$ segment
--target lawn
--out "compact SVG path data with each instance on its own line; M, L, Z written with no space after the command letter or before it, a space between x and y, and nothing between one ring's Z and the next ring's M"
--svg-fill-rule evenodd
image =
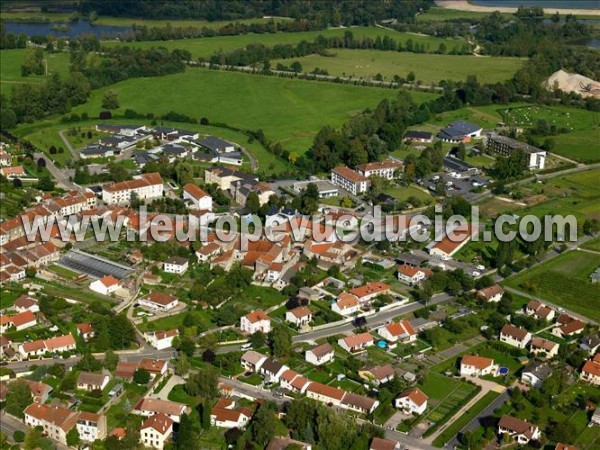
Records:
M394 186L386 189L384 192L389 195L401 201L407 201L410 197L414 197L418 199L425 204L430 203L433 199L429 193L424 190L412 185L405 187L398 187Z
M355 39L362 39L389 36L406 46L406 42L410 39L416 44L423 44L428 51L434 51L444 42L449 52L454 48L460 48L467 43L462 39L443 38L406 33L375 27L368 27L360 26L347 29L338 28L323 30L291 33L283 32L257 35L253 34L230 36L222 36L155 42L157 41L127 42L126 45L143 48L162 46L168 49L186 49L196 58L202 57L207 58L217 52L230 52L240 48L244 48L248 45L259 43L268 47L280 44L288 44L295 45L302 41L312 42L319 36L330 38L335 37L342 38L346 31L351 31ZM123 42L112 41L103 43L104 45L113 46L123 45ZM289 64L291 59L283 63Z
M184 385L180 384L175 385L168 395L168 400L172 401L186 404L193 407L197 404L196 398L187 394L184 389Z
M156 331L165 331L180 328L183 324L187 315L193 317L193 323L201 329L206 330L215 326L211 319L211 312L208 310L192 310L186 312L139 324L138 328L143 332L151 330Z
M5 49L0 51L0 91L2 94L9 95L12 85L20 83L37 83L44 79L44 76L32 75L25 77L21 75L21 67L25 58L26 52L34 50L28 49ZM69 70L69 55L67 52L59 53L49 53L45 52L44 54L47 61L49 74L58 73L62 76L67 75Z
M483 410L501 394L491 391L487 393L445 430L433 441L433 445L440 448L442 447L476 417Z
M317 131L325 125L339 127L350 117L368 108L374 108L383 98L394 96L396 91L372 87L360 87L311 81L286 79L233 72L221 72L200 68L192 68L183 73L156 78L131 79L94 91L89 102L73 109L76 114L86 112L92 117L96 117L101 110L102 97L106 90L117 91L122 109L131 108L140 113L152 112L158 116L172 110L198 118L207 117L211 123L224 123L237 128L255 130L262 129L269 139L281 142L286 149L302 155L309 147ZM415 92L412 97L419 103L433 98L433 94Z
M600 237L589 241L582 245L581 248L587 249L590 250L600 252Z
M593 271L600 266L600 255L575 250L568 252L549 261L503 281L505 285L518 289L574 311L596 321L600 321L600 286L592 284L588 278Z
M418 54L414 53L371 50L359 50L338 49L330 51L333 56L310 55L296 59L302 64L304 72L310 72L316 68L325 69L331 75L350 76L360 78L372 78L381 73L385 80L391 80L395 74L404 77L410 72L414 72L416 78L425 84L436 83L444 79L459 81L464 81L468 75L475 75L480 82L489 83L498 82L510 79L522 65L524 60L517 58L491 58L460 55ZM289 60L273 60L273 66L279 62L289 63Z

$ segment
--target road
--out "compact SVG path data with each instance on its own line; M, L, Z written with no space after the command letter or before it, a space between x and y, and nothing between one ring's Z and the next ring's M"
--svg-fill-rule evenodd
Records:
M233 387L236 391L240 392L245 395L256 398L267 400L275 403L279 405L283 405L283 404L291 401L291 399L283 397L275 397L271 391L267 390L241 382L237 380L224 377L220 377L220 381L222 381L228 384Z
M445 449L453 450L455 446L459 445L458 436L463 433L469 430L473 431L479 427L483 418L487 417L492 416L494 411L505 403L509 398L509 391L504 391L493 401L485 408L470 422L454 436L452 440L447 443Z
M82 189L78 185L69 180L68 175L62 170L56 167L52 160L49 159L45 154L41 153L34 153L34 157L36 161L40 158L44 159L46 163L46 167L51 174L56 180L57 184L67 190L77 190Z
M10 442L13 441L12 437L14 432L18 430L23 431L25 434L29 429L25 424L10 416L6 414L2 411L0 411L0 428L7 437ZM57 450L69 450L69 447L59 442L52 440L54 445Z
M79 154L73 147L71 143L68 138L64 134L66 130L60 130L58 133L61 139L67 148L73 159L73 161L76 161L80 159L80 155Z

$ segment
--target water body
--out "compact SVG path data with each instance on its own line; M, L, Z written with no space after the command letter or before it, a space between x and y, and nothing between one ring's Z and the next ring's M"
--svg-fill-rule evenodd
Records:
M4 26L7 33L19 34L23 33L28 36L39 35L43 36L52 35L58 37L64 36L72 38L76 37L82 34L95 34L97 37L113 35L130 31L132 27L119 26L93 25L83 19L78 21L66 24L46 23L10 22L4 22ZM53 26L66 26L69 30L53 30Z
M516 7L523 6L528 7L535 6L539 6L543 8L560 9L586 9L600 11L600 2L593 0L541 0L537 1L531 0L471 0L471 3L481 6L500 7Z

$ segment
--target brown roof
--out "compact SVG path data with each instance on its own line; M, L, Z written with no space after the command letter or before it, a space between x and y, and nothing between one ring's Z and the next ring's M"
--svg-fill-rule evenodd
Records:
M350 308L355 306L359 303L357 298L352 294L346 292L342 292L338 297L336 302L338 307L343 310L343 309Z
M360 174L345 166L340 166L333 169L332 172L348 180L349 181L354 183L368 181L368 178Z
M318 358L330 353L334 352L332 345L328 343L324 343L324 344L319 345L309 350L312 353Z
M356 166L358 170L365 171L369 171L381 169L396 169L402 167L403 165L401 162L388 159L384 161L374 162L362 164Z
M17 327L28 323L35 322L36 322L36 317L31 311L27 310L23 312L12 316L10 316L10 320L16 328Z
M251 323L255 323L262 320L266 320L269 321L270 317L263 311L259 309L253 311L246 315L246 317Z
M74 345L76 344L75 340L71 334L69 334L48 339L45 342L46 347L51 351L55 349Z
M421 391L420 389L416 388L412 388L401 393L398 398L408 397L412 402L418 406L422 405L428 400L428 396Z
M300 306L288 311L290 312L297 318L301 318L306 317L312 315L311 311L308 307L304 306Z
M159 340L169 338L174 336L178 336L179 332L176 328L172 330L164 331L159 331L154 333L155 338Z
M399 446L398 442L392 440L379 438L378 437L374 437L371 442L369 450L395 450Z
M22 295L16 300L15 301L13 305L18 308L29 308L37 304L37 302L31 297L26 295Z
M561 443L557 443L555 450L578 450L578 448L574 446L566 444Z
M124 378L131 378L137 369L138 367L138 363L133 362L119 361L117 367L115 371L115 375Z
M144 358L138 362L138 368L142 368L146 370L151 373L161 373L168 361L150 359L148 358Z
M448 235L445 236L439 241L432 247L440 250L448 255L455 251L463 242L471 238L472 228L469 223L465 229L464 227L460 228L458 227L453 230L453 237L452 241Z
M402 320L399 322L395 322L390 324L385 327L392 336L400 336L406 334L413 336L417 334L408 320Z
M582 322L578 320L573 320L560 327L561 332L564 334L568 335L580 330L584 328L585 324Z
M353 335L343 338L343 340L347 346L351 348L365 344L374 340L373 336L370 333L366 332L361 334Z
M384 365L376 366L369 368L363 369L371 374L372 374L375 379L379 381L386 379L395 375L395 370L389 363Z
M536 300L531 300L527 305L527 309L531 309L531 310L535 311L542 306L542 303L540 301Z
M119 280L113 276L111 275L107 275L99 279L99 280L104 286L108 288L109 287L119 284Z
M159 173L150 173L146 174L142 174L139 178L128 181L118 182L108 186L103 187L104 190L110 192L115 192L125 190L136 189L152 185L163 184L162 179Z
M249 350L242 355L241 360L245 361L254 365L258 363L261 359L266 358L265 355L263 355L255 351L251 350Z
M403 265L398 266L397 270L402 274L410 278L413 278L416 274L422 270L420 267L417 267L406 264L401 264Z
M247 408L234 409L230 409L218 407L214 407L211 411L211 415L214 415L217 421L225 421L240 422L240 416L244 415L249 418L253 417L252 416L252 412Z
M531 341L531 347L535 347L540 348L549 352L553 350L555 346L559 345L558 343L545 339L537 337L533 337Z
M164 414L169 415L178 416L182 414L186 407L184 404L170 401L152 398L142 398L135 407L134 410L146 411L150 411L156 414Z
M289 383L290 383L298 376L299 376L298 372L295 371L291 369L287 369L289 370L284 371L282 375L281 374L281 379Z
M328 397L333 399L342 400L346 392L340 389L320 383L316 382L312 382L307 389L307 392L313 392L320 395Z
M376 400L366 396L355 394L350 392L346 392L342 400L342 404L358 408L362 410L370 411L374 407Z
M99 414L83 411L79 413L79 418L80 420L84 420L90 422L98 423L103 415Z
M92 333L94 331L93 327L91 323L80 323L82 324L77 324L77 327L80 332L81 330L81 333L86 334Z
M183 190L189 194L196 199L200 199L209 195L199 187L197 185L190 183L186 183L188 184L184 185Z
M166 306L178 299L174 296L156 291L154 291L144 296L143 299L151 302L157 304L161 305Z
M461 364L477 367L475 368L482 370L494 364L494 360L490 358L483 357L471 355L464 355L461 361Z
M529 332L526 329L517 327L509 324L505 324L501 330L501 334L502 334L513 337L516 340L523 341Z
M306 384L311 382L310 380L302 376L299 376L295 378L291 384L291 385L294 389L301 390Z
M504 289L498 284L495 284L495 285L480 289L477 294L487 299L491 298L498 294L504 294Z
M173 420L163 414L159 413L151 416L144 421L140 429L153 428L161 434L164 435L168 432L169 434L172 430Z
M582 369L582 372L588 373L592 375L600 377L600 363L595 362L591 360L587 360Z
M69 431L76 423L77 415L75 412L59 406L52 406L42 405L38 403L33 403L25 408L24 413L42 421L50 423L61 428L65 431Z
M535 426L527 422L517 418L506 415L503 415L498 423L500 427L511 431L518 434L522 434L531 439Z
M106 378L106 375L99 373L84 372L80 372L77 381L78 386L81 384L95 386L101 386Z

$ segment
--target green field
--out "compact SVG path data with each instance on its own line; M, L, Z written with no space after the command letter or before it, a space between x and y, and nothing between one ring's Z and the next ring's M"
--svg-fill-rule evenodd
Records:
M489 83L503 81L511 78L522 65L524 60L517 58L496 58L478 57L466 55L452 55L420 54L404 52L391 52L372 50L354 50L339 49L331 51L334 56L309 55L297 59L302 65L304 71L309 72L316 68L325 69L330 75L349 76L360 78L371 78L380 73L387 80L391 80L395 74L405 78L409 72L413 71L417 79L427 84L446 79L459 81L466 79L467 75L476 75L479 81ZM278 62L289 63L289 60L273 60L274 66Z
M26 49L10 49L0 51L0 92L4 94L8 94L12 85L20 83L28 83L39 82L45 77L43 76L32 75L24 78L21 74L21 65L23 64L25 57L27 51L33 51ZM69 70L69 54L65 52L63 53L44 53L48 63L48 74L57 73L65 76Z
M401 201L407 201L409 197L414 197L420 200L425 203L427 203L433 200L430 194L424 190L412 185L407 187L398 187L394 186L386 189L385 193Z
M155 78L130 79L93 92L90 102L72 109L76 114L86 112L92 117L96 117L101 110L102 96L107 89L118 93L122 111L129 107L140 113L152 112L158 115L172 110L198 118L207 117L211 123L220 122L238 128L255 130L262 129L270 140L282 142L286 149L302 155L309 147L317 131L326 124L339 127L350 117L367 108L374 108L382 98L395 96L395 91L378 88L370 88L310 81L285 79L233 72L219 72L194 67L184 73ZM413 97L418 103L433 98L433 94L413 92Z
M600 252L600 238L595 238L581 246L582 248L598 252Z
M547 262L508 279L503 284L518 289L574 311L596 321L600 321L600 286L592 284L588 277L594 270L600 266L600 255L574 250L559 256Z
M451 20L463 18L464 19L481 19L489 15L489 12L466 11L455 9L451 9L435 6L430 8L427 12L417 15L417 21L422 22ZM593 15L594 11L590 9L590 15L576 15L577 18L587 18L594 19L598 17L598 15ZM514 14L508 13L499 13L506 18L512 18ZM545 13L548 18L552 14Z
M171 49L185 49L191 52L192 56L206 58L219 51L229 52L240 48L244 48L250 44L259 43L269 47L279 44L290 44L294 45L302 41L313 42L318 36L331 37L343 37L346 31L351 31L356 39L363 38L369 38L374 39L378 36L389 36L404 44L410 39L415 43L422 44L430 51L436 51L440 43L444 43L449 51L453 49L462 47L466 41L459 39L449 39L406 33L375 27L352 27L347 29L341 28L313 31L288 33L284 32L257 35L253 34L230 36L221 36L181 40L161 41L128 42L127 45L143 48L161 46ZM122 42L110 41L103 44L110 46L122 45Z
M600 161L600 155L597 144L600 140L600 113L573 108L538 106L525 106L514 108L498 109L505 123L518 127L530 127L535 125L537 121L541 119L545 120L551 125L555 125L560 128L568 128L570 132L551 137L557 142L553 151L561 155L584 162Z

